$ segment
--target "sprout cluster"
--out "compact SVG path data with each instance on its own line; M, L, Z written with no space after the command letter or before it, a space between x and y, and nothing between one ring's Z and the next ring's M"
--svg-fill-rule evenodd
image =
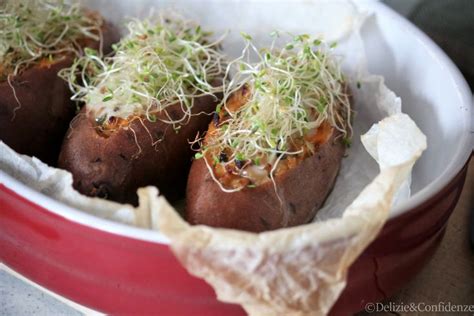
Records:
M222 65L223 57L218 50L219 40L212 42L210 38L211 33L203 31L200 26L179 17L167 18L160 16L157 22L133 20L128 23L129 34L114 46L114 56L102 58L97 56L95 51L89 50L69 68L59 74L68 81L74 94L72 99L85 102L89 111L100 125L116 119L129 120L137 117L146 118L152 122L158 119L170 124L176 129L190 119L195 99L204 95L213 95L217 92L221 92L220 81L224 70ZM183 116L179 118L170 118L165 108L178 103L182 106ZM162 111L167 116L158 118L157 113Z
M17 75L23 70L45 59L52 60L59 55L70 54L77 54L82 50L78 41L89 39L97 41L101 38L100 28L103 22L99 17L83 10L76 4L68 4L61 0L0 0L0 81L6 80L9 75Z
M225 88L223 101L216 111L226 111L225 119L219 123L219 127L206 137L202 144L203 153L198 153L197 158L210 155L208 163L222 163L245 177L245 166L253 165L257 166L266 165L271 167L270 176L271 179L279 161L288 156L306 154L314 150L314 146L304 138L309 133L315 133L322 123L327 123L341 132L345 140L349 140L351 133L350 117L351 109L347 89L337 58L330 53L335 44L329 44L305 34L295 37L281 49L275 49L275 40L269 49L258 50L252 43L249 35L243 33L246 43L242 56L230 63L225 74L236 73ZM226 108L233 94L244 86L250 93L244 105L236 110ZM249 62L251 54L258 56L258 62ZM226 153L226 162L219 158L222 153Z

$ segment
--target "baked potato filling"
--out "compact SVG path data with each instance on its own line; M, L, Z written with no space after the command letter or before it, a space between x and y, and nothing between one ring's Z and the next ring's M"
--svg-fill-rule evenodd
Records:
M82 8L77 4L71 4L63 0L2 0L0 4L0 81L6 81L8 77L17 75L22 71L34 65L39 65L43 67L50 65L67 54L80 55L82 48L87 41L99 41L101 37L101 28L104 22L100 16Z
M233 151L230 147L218 152L207 151L204 157L208 164L212 164L215 177L224 187L233 189L257 186L270 180L270 173L272 170L272 162L267 155L261 155L253 160L248 160L238 157L233 161L229 162L229 157L233 157ZM320 126L309 131L302 137L290 138L288 146L290 151L299 153L292 155L281 154L282 156L273 172L276 177L295 167L302 161L314 153L318 145L326 143L329 139L333 132L333 127L325 120ZM248 88L243 88L235 92L229 100L227 110L221 110L219 114L216 113L205 137L205 143L212 144L213 138L220 126L225 126L227 120L231 119L230 113L234 112L243 106L251 92Z
M129 34L114 47L114 56L99 58L94 50L86 50L85 54L70 68L64 70L59 74L67 80L74 93L73 99L87 103L87 111L95 120L99 129L105 134L128 125L135 119L146 119L153 122L158 119L173 126L175 130L188 123L192 115L192 109L196 99L206 95L214 96L223 90L217 83L223 72L223 57L219 51L220 39L211 41L211 33L202 30L200 26L179 16L165 17L160 15L156 21L140 20L132 20L128 25ZM168 107L177 103L181 105L183 115L177 117L167 112Z
M341 136L339 140L349 145L351 133L351 111L346 83L342 74L336 57L330 52L335 46L306 35L298 35L282 49L274 49L274 43L270 49L259 50L251 42L251 38L244 34L247 44L243 55L228 65L237 69L225 92L223 101L218 107L205 137L197 140L201 147L195 158L204 158L212 177L220 186L223 191L230 192L258 186L279 176L298 165L306 158L317 152L318 146L327 142L336 130ZM248 62L250 53L255 54L261 59L255 63ZM233 71L228 68L226 73Z

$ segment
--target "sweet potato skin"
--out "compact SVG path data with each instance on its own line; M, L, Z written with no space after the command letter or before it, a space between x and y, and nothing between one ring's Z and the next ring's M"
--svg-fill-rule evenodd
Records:
M152 185L157 186L162 194L172 201L184 195L187 175L190 167L192 154L189 141L193 140L198 132L203 132L211 119L210 115L202 114L193 116L187 124L181 126L178 133L174 130L172 125L159 121L166 118L163 113L158 113L156 122L151 122L145 119L136 119L131 122L128 128L120 128L107 137L97 132L96 125L83 109L72 124L63 144L58 163L59 167L72 172L74 181L73 186L80 192L89 196L97 196L123 203L137 204L136 190L141 187ZM198 113L202 111L210 114L215 109L218 100L210 96L196 98L192 113ZM168 112L171 117L178 118L184 116L179 103L168 107ZM153 146L152 141L162 138L162 140Z
M70 100L71 94L67 85L57 74L62 69L70 66L74 60L74 56L65 56L49 65L36 65L11 78L11 87L7 81L0 82L0 140L8 145L19 153L37 157L44 162L50 165L56 165L57 159L63 138L76 111L75 103ZM112 43L116 42L119 38L119 31L112 24L105 24L103 31L103 41L104 52L110 52ZM87 47L98 48L98 42L88 41L84 43ZM20 103L20 106L14 97L13 88Z
M66 58L47 67L34 67L13 78L11 82L20 103L16 101L12 90L7 81L0 83L0 139L19 153L34 156L51 165L54 164L59 150L62 138L75 111L74 104L69 100L70 92L65 82L57 76L58 70L71 65L71 58Z
M205 163L204 159L195 160L192 165L187 183L186 206L186 219L192 224L202 224L215 227L229 228L255 232L259 232L304 224L312 220L330 192L335 182L345 150L338 132L333 132L331 136L327 142L319 146L315 154L303 160L299 165L276 177L275 181L278 192L277 196L273 183L270 181L254 188L246 188L240 191L231 193L223 192L211 177Z

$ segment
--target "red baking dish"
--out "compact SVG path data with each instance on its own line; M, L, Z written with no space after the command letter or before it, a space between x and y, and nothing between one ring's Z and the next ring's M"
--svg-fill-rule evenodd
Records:
M350 268L347 286L331 311L332 315L346 315L363 309L366 303L379 301L393 294L420 270L436 249L443 236L448 219L457 202L465 180L468 160L472 152L470 129L472 121L472 94L456 67L434 43L407 21L382 4L370 3L369 8L375 12L375 16L361 34L367 47L370 72L384 75L387 85L401 97L404 103L403 110L414 119L428 138L428 148L413 171L412 197L396 206L378 238L370 245ZM203 281L190 275L178 262L172 253L165 237L154 231L136 228L95 217L54 200L26 186L0 170L0 261L27 278L77 303L105 313L116 314L146 314L157 313L161 315L245 315L240 306L218 302L212 288Z

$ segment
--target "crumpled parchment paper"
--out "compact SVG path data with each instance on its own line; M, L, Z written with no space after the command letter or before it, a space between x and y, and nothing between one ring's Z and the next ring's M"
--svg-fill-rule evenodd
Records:
M304 1L272 2L272 14L265 14L270 2L262 1L211 1L197 2L182 0L173 2L138 0L133 2L85 1L87 5L98 9L117 24L124 15L143 15L153 7L158 10L170 6L183 12L219 34L226 30L232 29L222 46L230 57L239 55L242 46L239 31L248 32L262 46L269 43L267 34L276 29L300 33L318 34L327 40L338 40L337 52L349 81L357 114L355 119L353 144L343 162L334 190L312 223L302 226L258 234L199 226L191 226L181 219L174 208L162 197L158 197L156 187L139 189L140 207L135 207L83 196L72 189L72 177L68 172L48 167L37 159L19 155L0 141L0 182L11 176L39 191L64 203L100 217L136 226L158 230L169 238L172 250L190 273L204 279L213 286L221 301L241 304L250 315L311 315L326 314L344 289L348 268L380 231L393 205L409 197L411 169L426 147L426 138L409 117L401 112L401 100L384 85L383 78L368 73L363 43L359 31L370 12L360 12L357 6L348 1Z

